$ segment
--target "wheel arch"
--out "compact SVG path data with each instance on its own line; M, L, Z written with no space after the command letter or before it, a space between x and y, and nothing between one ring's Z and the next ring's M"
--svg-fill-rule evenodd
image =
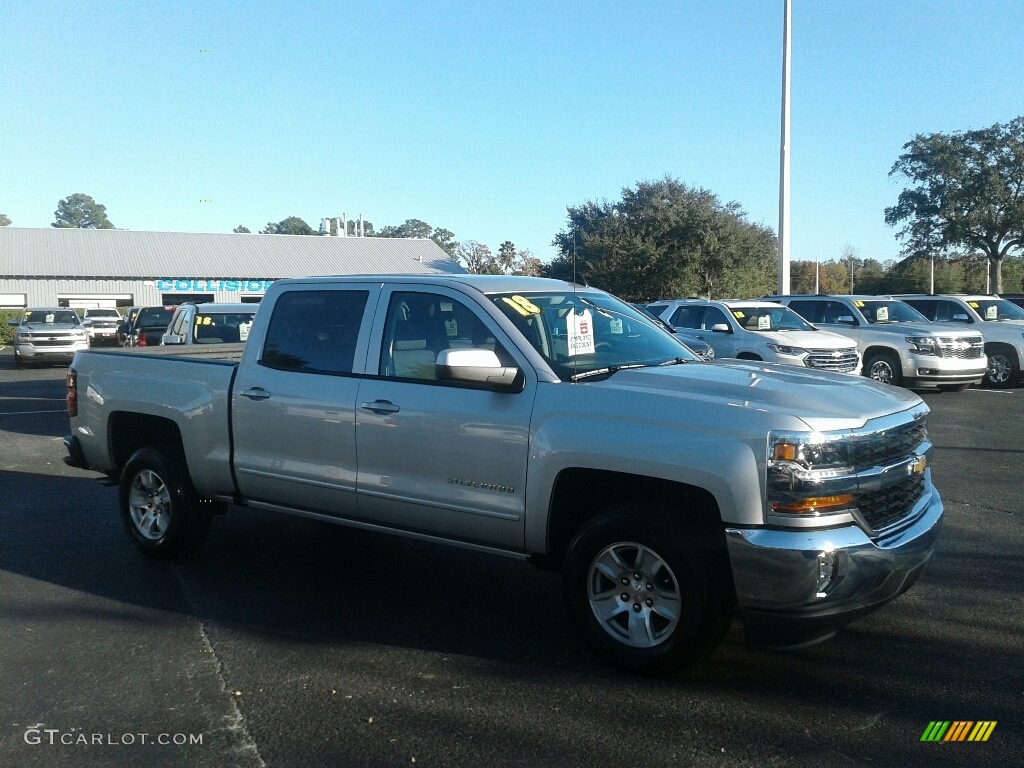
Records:
M724 527L718 502L712 493L694 485L658 478L599 469L579 468L568 468L561 471L556 480L549 507L546 554L532 558L539 566L554 570L560 569L566 552L575 534L589 521L611 506L634 501L665 506L687 515L688 521L710 534L712 541L719 542L725 547Z
M119 473L134 453L141 448L152 445L166 446L184 456L183 440L178 425L170 419L153 415L122 411L111 413L108 423L108 436L109 454L112 465L112 472Z

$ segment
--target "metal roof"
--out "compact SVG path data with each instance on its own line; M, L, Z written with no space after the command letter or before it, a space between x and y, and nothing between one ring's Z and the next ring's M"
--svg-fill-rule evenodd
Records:
M271 279L317 275L383 273L460 274L466 271L432 240L373 237L336 237L312 235L278 235L215 233L161 232L64 228L24 228L0 226L0 278L179 278Z

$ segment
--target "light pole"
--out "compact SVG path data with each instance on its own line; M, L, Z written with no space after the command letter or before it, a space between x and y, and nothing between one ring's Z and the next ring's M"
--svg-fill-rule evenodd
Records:
M778 239L778 293L784 295L790 293L790 164L789 157L790 129L789 125L790 111L790 52L791 48L790 33L791 15L790 0L784 0L783 60L780 156L779 226Z

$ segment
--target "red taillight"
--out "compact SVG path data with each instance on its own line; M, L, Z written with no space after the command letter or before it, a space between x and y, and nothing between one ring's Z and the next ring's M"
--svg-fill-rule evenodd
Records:
M77 386L77 374L73 369L69 368L66 375L66 385L67 389L66 400L68 416L73 417L77 416L78 409Z
M147 346L147 343L145 333L139 331L138 337L137 346Z

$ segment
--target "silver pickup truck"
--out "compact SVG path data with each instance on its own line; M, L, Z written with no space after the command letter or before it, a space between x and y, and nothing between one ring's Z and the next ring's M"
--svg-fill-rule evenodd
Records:
M930 478L927 408L917 395L856 377L758 362L706 364L636 309L601 291L537 278L416 275L276 280L264 298L239 361L103 351L79 352L68 372L68 464L100 471L119 484L120 513L133 544L151 557L184 558L202 544L216 511L261 508L508 556L561 572L568 604L584 636L607 660L633 671L663 674L700 658L717 646L738 608L748 644L794 648L831 637L839 626L888 602L910 587L929 563L944 508Z

